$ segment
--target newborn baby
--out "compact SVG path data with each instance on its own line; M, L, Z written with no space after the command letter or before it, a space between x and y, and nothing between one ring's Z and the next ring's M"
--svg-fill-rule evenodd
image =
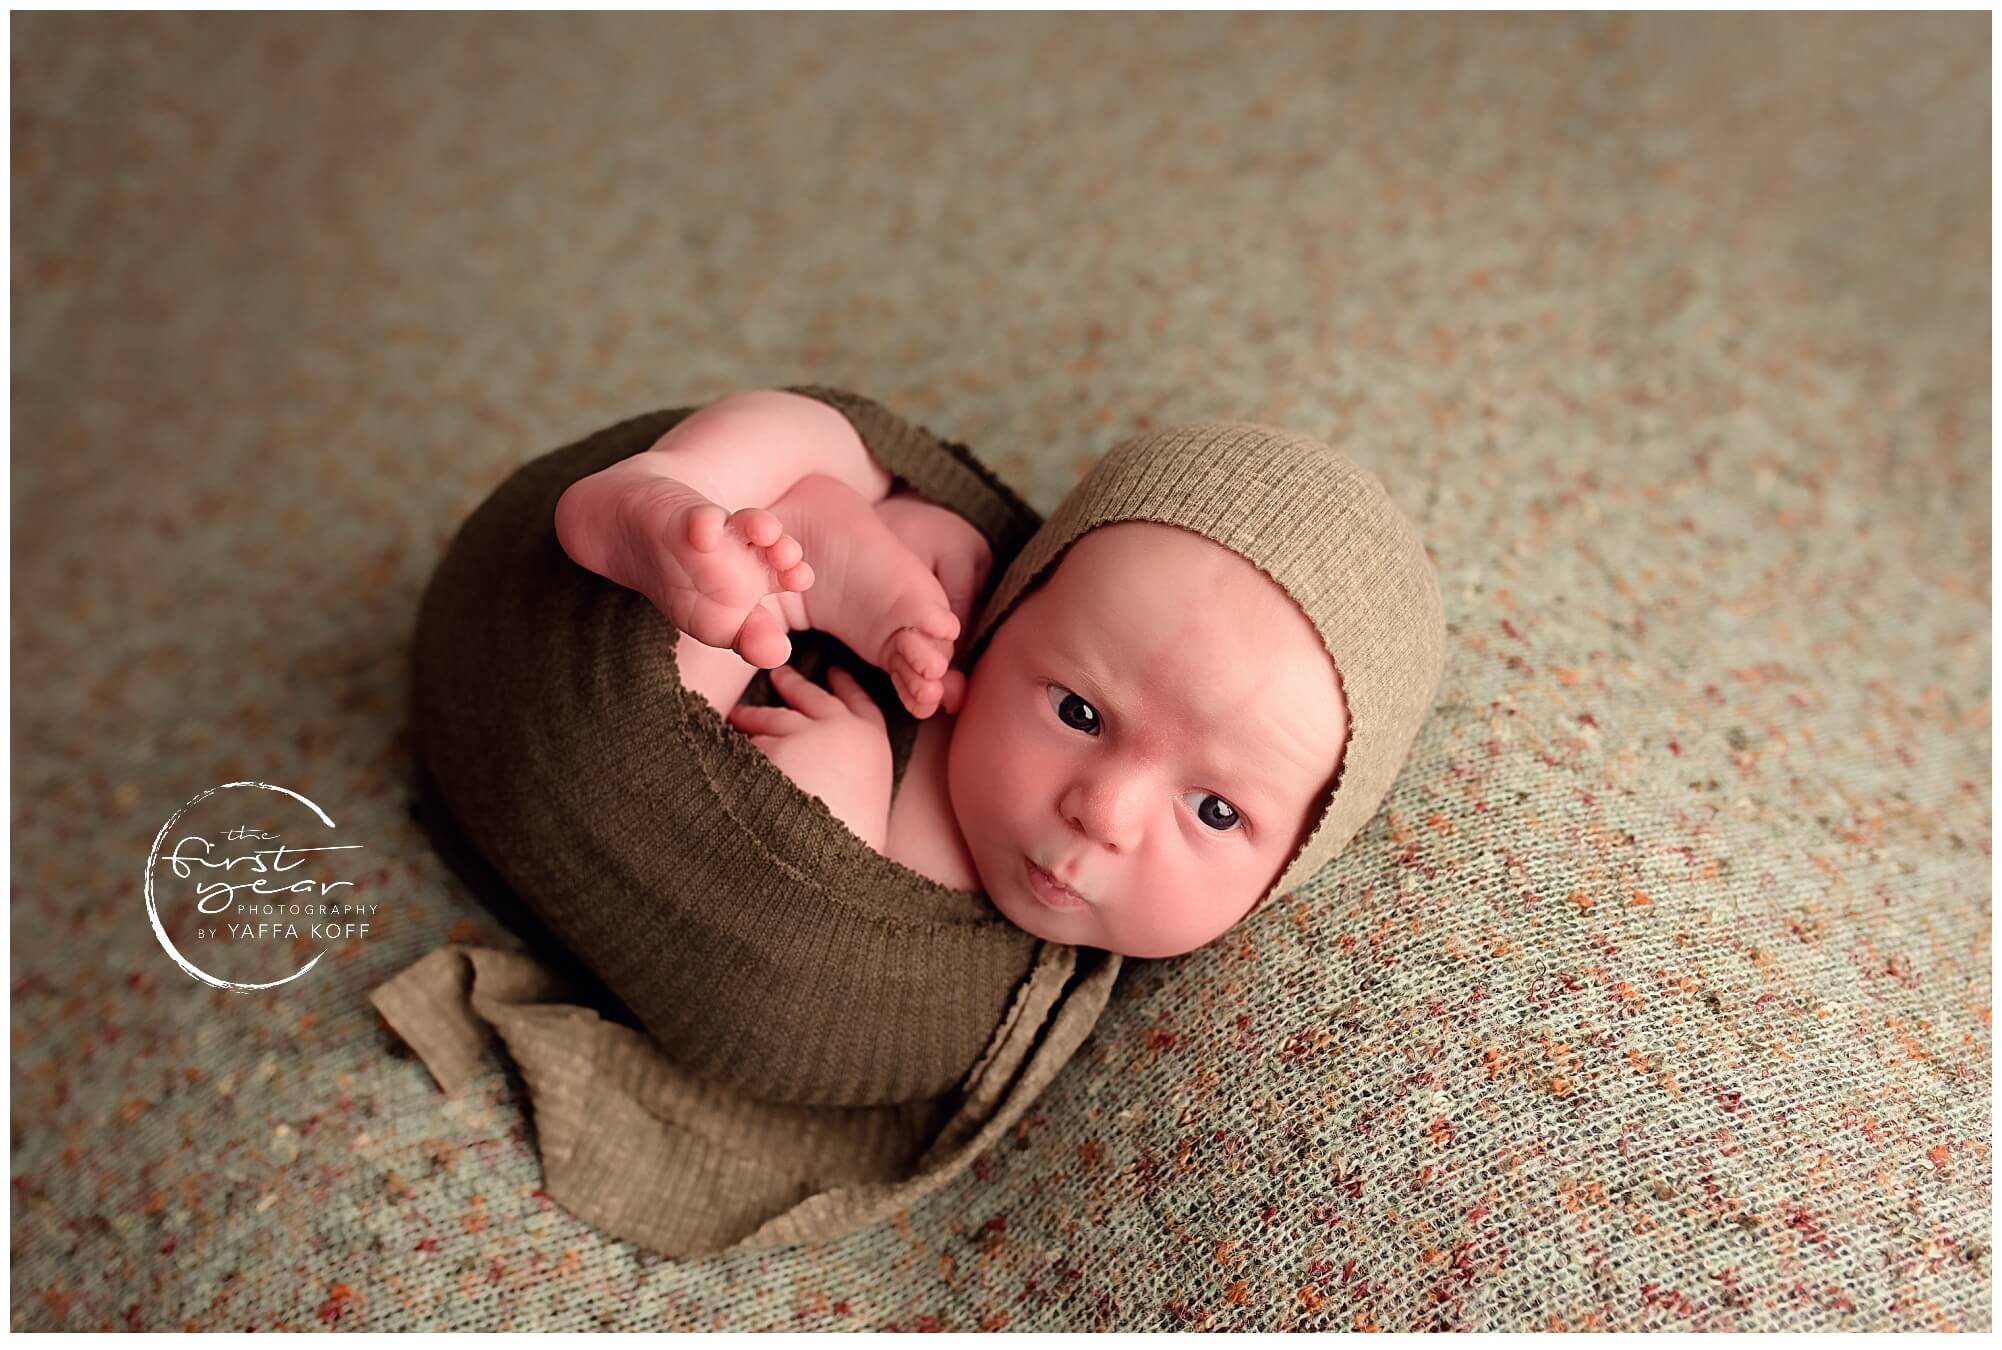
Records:
M1179 956L1228 931L1268 891L1304 841L1341 763L1350 730L1341 677L1309 618L1260 568L1232 550L1173 524L1128 519L1090 529L999 626L969 672L956 652L993 563L985 537L957 514L893 487L845 417L821 401L775 389L735 393L686 418L651 448L571 485L556 506L556 534L573 561L645 595L680 631L675 655L681 679L873 849L950 888L983 891L1012 924L1043 939L1138 957ZM824 630L888 672L904 706L924 722L892 801L892 759L883 716L856 679L836 667L825 691L786 665L790 630ZM760 667L787 707L737 703Z
M448 943L371 995L447 1090L474 1072L495 1030L529 1086L548 1194L587 1223L678 1258L836 1238L911 1206L996 1145L1083 1044L1109 1003L1125 959L1187 953L1319 874L1377 814L1415 739L1441 679L1447 634L1435 566L1379 477L1311 435L1257 423L1212 418L1152 428L1112 443L1045 519L963 447L849 390L802 384L634 417L533 458L503 480L459 528L426 588L412 645L412 738L427 791L490 872L628 1014L618 1021L564 999L568 982L533 952ZM839 642L887 675L827 668L827 689L786 665L797 632L815 659ZM761 668L780 706L737 706Z

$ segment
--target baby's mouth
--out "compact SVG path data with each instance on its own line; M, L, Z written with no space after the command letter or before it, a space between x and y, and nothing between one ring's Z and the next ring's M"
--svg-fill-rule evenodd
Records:
M1056 908L1081 908L1089 903L1086 897L1063 883L1028 856L1024 854L1025 867L1033 885L1046 904Z

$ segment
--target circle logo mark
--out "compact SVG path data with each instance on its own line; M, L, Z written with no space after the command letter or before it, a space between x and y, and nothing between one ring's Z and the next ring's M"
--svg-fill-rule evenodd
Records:
M364 846L332 841L335 821L316 803L291 789L265 782L236 781L209 788L191 799L161 826L147 858L144 889L148 919L164 951L190 976L218 989L252 992L279 986L306 975L327 954L325 946L283 977L265 981L228 978L198 964L178 945L160 908L164 891L176 929L186 929L191 894L195 941L209 965L226 964L232 976L254 969L283 969L302 941L333 942L366 939L377 904L354 901L355 883L337 875L347 854Z

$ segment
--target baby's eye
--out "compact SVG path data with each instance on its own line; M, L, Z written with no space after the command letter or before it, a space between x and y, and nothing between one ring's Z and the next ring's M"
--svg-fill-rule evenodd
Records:
M1227 801L1216 795L1198 790L1184 795L1185 800L1192 798L1199 799L1200 804L1194 809L1200 821L1213 830L1220 833L1228 832L1240 825L1241 817ZM1215 809L1209 812L1204 809L1210 803L1215 803Z
M1090 704L1074 693L1058 685L1050 684L1046 688L1058 717L1068 726L1095 734L1099 725L1099 717Z
M1059 685L1048 684L1047 693L1059 719L1067 726L1096 735L1099 722L1098 714L1086 700ZM1197 791L1185 795L1185 799L1199 798L1195 813L1200 821L1215 832L1226 833L1241 826L1241 815L1226 800L1212 793ZM1206 810L1212 802L1214 807Z

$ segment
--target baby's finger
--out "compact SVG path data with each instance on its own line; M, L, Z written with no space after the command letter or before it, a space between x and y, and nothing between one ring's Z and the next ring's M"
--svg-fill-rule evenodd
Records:
M790 708L747 704L740 704L732 709L726 719L729 724L748 734L761 735L781 735L798 727L804 719L805 715Z
M816 717L841 708L840 701L789 665L782 665L772 669L772 687L790 705L806 715Z
M830 669L829 681L832 691L855 716L879 724L884 724L883 714L874 701L855 678L844 668L836 666Z

